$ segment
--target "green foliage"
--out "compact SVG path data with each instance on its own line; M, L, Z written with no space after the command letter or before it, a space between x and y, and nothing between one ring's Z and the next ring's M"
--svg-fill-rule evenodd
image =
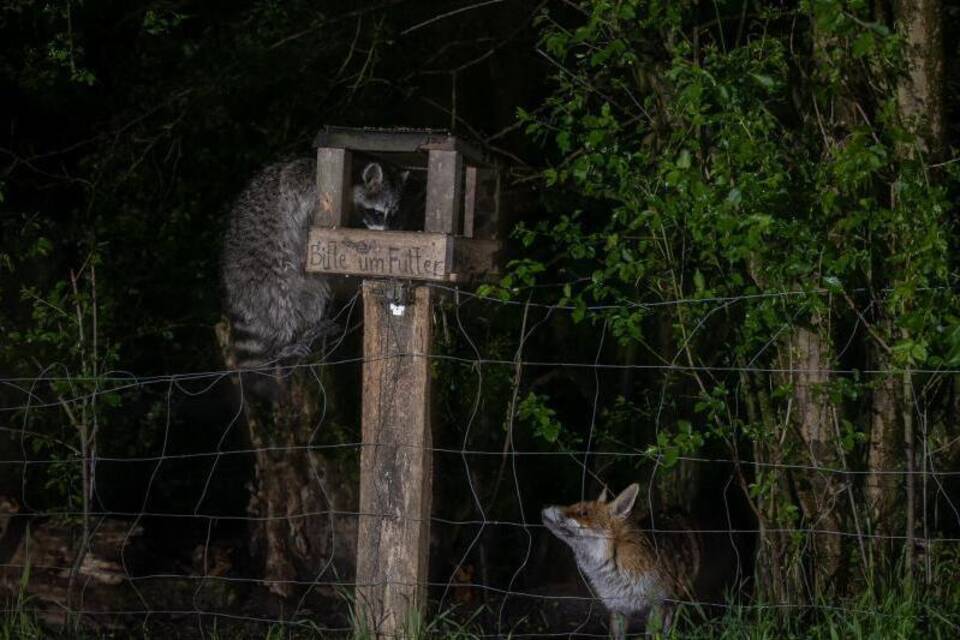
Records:
M669 469L675 466L681 456L688 456L698 452L703 443L704 439L700 433L694 431L691 422L684 420L679 420L675 432L661 431L657 434L656 446L652 445L647 449L647 455L658 460L665 469Z
M13 414L29 423L29 429L24 429L23 443L31 455L49 459L50 463L42 467L45 498L61 506L59 510L75 513L82 511L90 489L86 460L94 448L97 431L109 426L108 412L121 406L119 395L103 392L111 385L103 377L118 362L118 348L104 333L103 328L113 323L109 298L98 298L96 272L102 258L94 251L86 255L77 271L71 269L63 279L53 280L45 291L36 286L22 285L18 297L30 314L30 322L8 332L2 351L13 360L17 354L31 354L32 362L20 363L20 374L33 370L41 371L43 380L34 384L33 393L49 393L60 412L34 412L29 401ZM11 276L28 270L32 264L49 258L54 243L38 226L27 224L22 229L24 244L21 254L6 263Z
M570 300L629 302L648 294L659 298L737 295L763 290L813 289L828 283L867 283L879 260L889 265L903 265L888 304L912 308L920 287L949 285L944 213L950 208L943 185L929 184L922 159L904 158L896 146L910 135L896 122L883 115L887 98L882 96L877 122L856 118L841 144L821 139L820 127L840 123L818 123L796 105L793 61L787 46L793 31L776 31L787 20L806 18L804 10L768 10L736 46L718 41L716 33L695 49L685 30L700 14L676 4L666 16L655 2L583 3L587 23L572 31L544 16L544 48L566 66L554 79L557 87L545 118L522 114L530 134L552 145L564 158L544 174L547 184L556 183L595 199L591 217L577 211L517 231L526 246L541 238L570 258L564 265L570 274L589 276ZM826 49L836 65L802 63L819 79L800 100L837 99L851 81L850 39L856 42L857 58L868 57L873 80L889 91L895 74L897 39L885 29L839 10L840 3L817 2L816 21L838 38ZM898 195L891 206L878 188L892 180ZM655 59L646 53L652 40L666 49ZM670 39L642 28L650 24L672 31ZM939 324L926 319L900 322L929 328ZM771 321L786 320L797 310L785 308ZM924 363L927 355L920 349L906 349ZM527 276L535 272L527 260L522 269Z
M186 19L185 15L175 11L147 9L144 15L143 22L143 28L149 35L158 36L170 33Z
M518 417L532 433L536 437L550 443L556 443L561 435L562 426L557 418L556 412L547 405L548 398L538 395L531 391L518 405Z
M577 3L577 18L550 8L539 17L541 53L554 63L553 89L542 110L518 112L528 134L552 153L552 165L541 174L546 186L563 192L544 219L519 225L514 234L529 254L492 292L515 297L527 286L540 283L535 254L549 278L567 282L556 302L570 308L574 321L606 325L624 348L633 343L648 353L651 366L663 366L661 401L645 412L660 425L645 446L667 469L715 441L731 454L779 463L818 464L789 424L808 408L798 406L796 331L808 331L826 345L815 366L834 369L931 369L959 361L953 193L959 184L953 166L933 167L918 125L902 115L895 96L906 63L902 37L872 15L870 3L814 0L795 6L600 0ZM826 456L832 465L861 464L867 457L872 376L835 375L814 385L805 401L825 404L836 412L836 451ZM749 479L752 505L771 526L794 527L810 516L789 489L791 478L776 467L754 469ZM635 425L613 424L600 438L629 439ZM666 318L672 338L666 353L651 346L661 341ZM950 411L932 395L919 400L932 410ZM798 536L788 554L799 561L805 538ZM938 375L921 375L933 386ZM663 401L674 395L693 401ZM666 370L681 363L682 373Z

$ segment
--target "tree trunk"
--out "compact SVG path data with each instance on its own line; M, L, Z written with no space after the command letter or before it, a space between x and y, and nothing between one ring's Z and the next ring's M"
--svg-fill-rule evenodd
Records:
M905 546L907 565L911 565L914 504L913 446L910 394L912 388L908 373L902 377L884 376L873 389L871 424L868 454L869 474L865 480L865 492L874 532L880 536L907 535L908 541ZM901 147L899 153L905 158L914 157L918 152L934 157L942 151L945 128L943 89L944 75L944 56L940 0L900 0L897 6L896 25L905 40L906 71L897 88L897 101L900 118L904 126L916 135L915 145ZM894 311L880 306L882 318L876 324L884 334L889 345L895 343L899 332L893 320ZM880 349L886 346L875 342L873 349L878 355L875 359L878 369L890 369L890 357ZM896 469L902 466L909 472L904 479L905 496L900 494L898 476L878 472ZM905 518L898 517L897 506L905 497ZM896 282L897 274L886 274L885 282ZM881 537L873 547L887 548ZM891 207L897 207L896 197L891 196ZM888 250L895 254L896 246Z
M748 497L758 525L758 543L756 547L756 563L757 597L761 600L768 599L773 602L786 603L796 600L792 586L802 582L793 573L797 568L796 563L791 561L791 544L782 529L794 525L793 521L784 522L784 516L780 507L789 494L783 467L782 433L777 424L777 418L768 394L761 388L756 388L750 372L741 371L742 386L749 423L762 429L762 436L754 439L754 454L757 464L753 469L754 482L761 487L769 487L756 492L752 491L746 478L746 469L738 468L738 474L744 494ZM738 364L745 369L745 361Z
M899 379L891 374L877 380L872 390L872 404L868 452L868 468L871 472L865 479L864 492L873 533L881 536L898 535L901 529L897 523L898 496L902 478L895 474L878 472L898 469L902 462L902 431L899 418L900 414ZM888 369L892 366L888 357L877 357L875 369ZM883 549L887 546L878 537L876 547ZM879 352L879 346L874 349Z
M816 324L811 328L797 327L790 336L784 369L790 369L785 378L792 387L791 407L792 423L797 429L799 440L794 448L798 463L812 467L837 468L843 466L838 459L834 427L835 409L830 400L828 386L831 380L830 371L833 362L831 342L823 327ZM794 474L794 488L802 510L805 528L821 531L808 534L809 553L804 554L809 563L811 584L828 585L840 569L842 556L842 537L834 533L843 529L838 504L842 497L843 485L831 470L799 469Z
M918 136L918 143L921 150L935 155L942 149L945 127L943 84L944 80L944 51L941 0L900 0L897 7L897 26L905 40L907 74L901 79L897 93L898 108L903 123Z
M295 370L282 384L277 398L273 403L246 397L244 411L251 445L255 452L255 477L247 509L251 521L249 530L251 554L262 568L263 583L271 592L286 598L326 575L352 576L354 572L356 540L356 519L345 515L356 511L356 490L343 483L333 486L332 480L348 475L338 465L311 449L319 422L323 416L323 380L318 381L307 369ZM217 326L217 335L228 367L233 363L228 330L224 322Z

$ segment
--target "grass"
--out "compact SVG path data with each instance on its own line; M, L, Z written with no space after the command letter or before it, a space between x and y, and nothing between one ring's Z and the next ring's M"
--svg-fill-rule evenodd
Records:
M858 597L842 603L821 602L809 607L765 607L761 605L746 605L729 607L721 617L696 624L687 619L675 629L670 638L690 640L943 640L960 638L960 601L953 599L944 602L938 595L921 596L909 588L898 588L876 593L863 593Z
M952 640L960 636L960 588L952 583L922 593L900 586L864 594L842 603L823 602L807 607L782 607L757 604L732 605L721 615L705 620L701 614L691 609L678 611L675 624L664 640L843 640ZM31 640L45 638L74 638L78 640L187 637L208 640L300 640L330 638L346 640L375 640L374 634L353 616L353 633L333 633L309 624L248 628L232 623L209 623L201 630L194 620L153 622L135 629L100 633L81 629L52 629L40 623L28 598L21 597L10 603L0 620L0 640ZM489 637L493 629L481 629L472 617L464 621L456 619L451 610L427 619L413 612L407 616L398 640L421 640L432 639L471 640Z

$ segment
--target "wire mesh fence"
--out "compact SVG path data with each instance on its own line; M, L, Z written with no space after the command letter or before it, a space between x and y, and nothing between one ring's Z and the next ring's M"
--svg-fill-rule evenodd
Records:
M920 580L934 583L960 537L954 449L960 438L948 413L931 418L928 407L956 382L959 369L855 368L838 355L835 369L796 367L773 355L783 338L779 332L737 361L721 357L688 358L684 348L700 339L709 351L710 335L687 336L684 345L668 344L675 357L628 352L602 319L586 328L569 320L575 306L489 298L432 284L442 298L432 316L438 338L431 353L392 353L385 358L428 358L436 388L433 446L397 445L428 450L435 460L430 569L426 588L434 615L478 637L605 637L605 608L570 554L541 521L541 507L592 499L603 489L637 481L644 488L637 509L647 517L637 529L652 539L696 533L710 539L710 552L733 554L723 587L710 597L665 598L667 603L710 614L696 625L713 625L724 610L889 615L846 599L824 600L825 586L808 583L835 539L848 584L866 582L883 554L898 560L908 547ZM360 439L360 376L358 295L336 314L341 331L326 338L310 360L242 372L224 368L200 372L137 375L120 370L77 375L53 363L33 377L0 378L0 487L0 574L14 614L30 613L50 622L106 627L148 623L204 634L215 624L270 628L273 624L308 634L350 635L355 587L356 547L359 520L421 522L418 514L363 512L357 506L360 451L380 445ZM895 376L910 381L918 437L913 454L892 467L873 467L863 454L869 433L843 422L836 410L831 455L812 450L791 428L790 382L812 373L853 381L869 390L876 379ZM293 437L252 437L242 375L276 376L314 389L308 429ZM745 305L832 295L819 290L595 306L591 311L641 310L651 317L684 304L700 308L699 333L708 334L714 315ZM914 521L877 522L866 499L865 483L887 483L899 502L908 490L917 493ZM748 415L746 375L776 395L784 408L772 432L758 433ZM279 505L263 498L264 474L285 464L305 464L302 486L286 486L290 501ZM278 530L264 523L280 523L301 546L300 559L282 572L262 564ZM729 425L699 416L693 406L723 384ZM678 508L693 516L688 527L657 526L659 513ZM770 575L786 576L809 589L770 589ZM806 510L796 487L813 483L817 506ZM856 399L831 400L857 411ZM944 611L948 626L960 623Z

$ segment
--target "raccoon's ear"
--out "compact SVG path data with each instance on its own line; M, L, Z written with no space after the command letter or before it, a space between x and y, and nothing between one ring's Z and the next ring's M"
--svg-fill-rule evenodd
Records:
M608 491L606 487L604 487L600 495L596 501L602 504L607 502L608 498Z
M626 519L632 511L639 491L639 485L635 483L629 486L614 499L610 506L610 511L612 515L620 519Z
M383 170L380 164L375 162L371 162L363 169L362 177L364 184L368 189L375 191L380 189L383 183Z
M409 178L410 172L409 170L405 170L400 173L399 178L399 182L401 186L403 186Z

